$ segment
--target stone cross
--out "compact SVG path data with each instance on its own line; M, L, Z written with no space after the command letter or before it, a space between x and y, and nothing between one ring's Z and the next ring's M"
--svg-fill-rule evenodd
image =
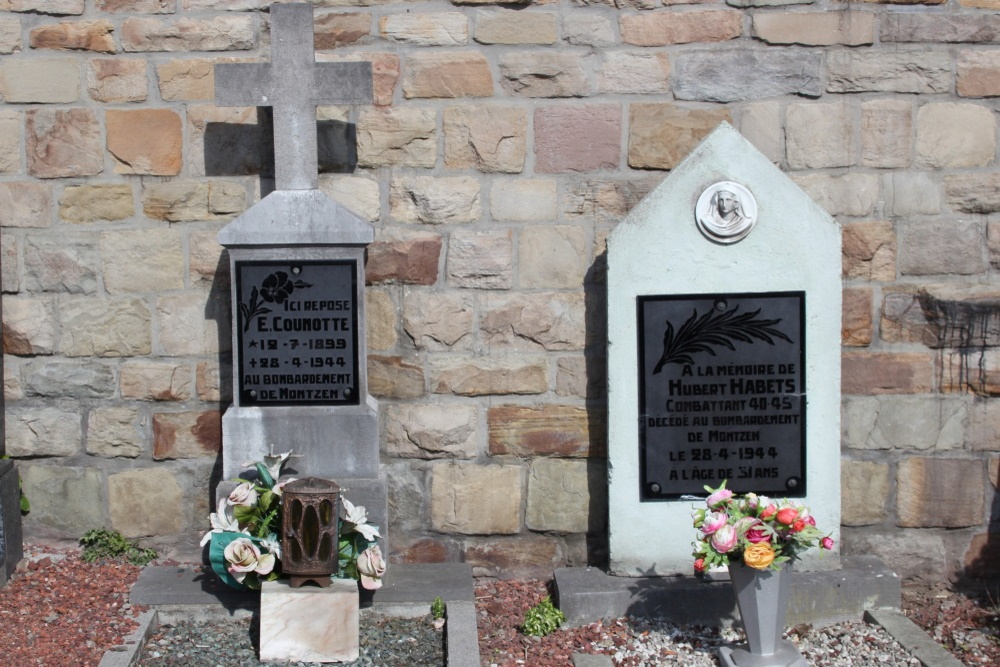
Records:
M316 63L314 59L313 8L311 4L276 4L271 6L271 63L221 63L215 65L216 104L220 106L269 106L273 108L273 123L276 188L280 190L308 190L318 188L318 170L316 106L320 104L371 104L373 92L371 64L366 62L338 63Z

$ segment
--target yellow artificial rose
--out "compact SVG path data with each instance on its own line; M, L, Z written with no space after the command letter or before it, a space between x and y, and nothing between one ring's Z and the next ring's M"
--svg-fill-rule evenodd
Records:
M768 568L774 560L775 556L774 550L768 543L759 543L750 545L745 549L743 558L746 565L753 568L762 570Z

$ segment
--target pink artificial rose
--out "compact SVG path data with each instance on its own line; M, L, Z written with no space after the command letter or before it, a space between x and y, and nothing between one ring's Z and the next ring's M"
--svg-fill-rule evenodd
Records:
M790 526L798 519L799 513L797 509L788 507L778 510L776 520L783 525Z
M258 495L252 483L240 483L229 495L227 501L229 505L234 506L238 505L252 507L257 503Z
M834 541L831 537L827 536L820 539L820 546L824 549L828 550L832 550L834 546Z
M713 549L720 553L726 553L732 550L738 544L738 535L734 527L729 525L724 525L712 535L710 542Z
M707 536L712 534L727 523L728 518L725 513L717 512L712 512L706 516L700 529L703 534Z
M814 518L810 515L803 517L803 519L808 525L815 527L816 526L816 522Z
M799 519L795 521L792 525L792 530L795 532L800 532L804 529L807 524L804 520Z
M700 573L705 571L704 558L699 558L694 561L694 567L695 571Z
M729 489L721 488L714 492L706 498L706 503L710 508L714 508L722 504L733 496L733 492Z
M228 544L224 550L224 557L229 564L228 571L238 582L242 583L248 573L253 572L263 575L269 574L273 570L275 563L275 557L271 554L262 554L255 544L247 538L237 538Z
M768 519L777 512L777 506L773 504L768 504L761 513L760 516L763 519Z
M368 590L376 590L381 587L382 583L381 579L387 567L379 546L375 543L359 555L356 562L362 586Z
M771 535L762 529L752 528L746 531L746 540L754 544L765 543L770 543Z

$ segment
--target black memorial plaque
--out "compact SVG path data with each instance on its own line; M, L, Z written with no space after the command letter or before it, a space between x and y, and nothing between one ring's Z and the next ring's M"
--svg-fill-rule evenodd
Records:
M239 390L242 406L318 405L353 405L359 402L357 370L358 358L357 266L354 260L326 260L322 261L245 261L235 263L236 289L239 305L237 310Z
M638 297L640 457L640 497L642 501L677 499L683 496L706 496L704 485L718 486L725 478L731 491L798 497L806 494L805 459L805 292L780 292L755 294L712 294Z

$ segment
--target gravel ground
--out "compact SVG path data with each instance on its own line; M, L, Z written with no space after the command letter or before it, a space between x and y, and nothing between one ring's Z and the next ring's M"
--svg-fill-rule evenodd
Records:
M139 568L115 563L86 564L78 559L79 549L28 549L21 569L0 593L0 663L5 667L54 667L97 666L105 650L122 642L137 626L135 616L142 610L127 603L127 591L139 574ZM617 665L628 667L661 665L718 666L715 650L721 644L739 642L738 633L710 628L679 628L660 622L623 619L558 631L542 639L529 638L517 631L526 611L549 593L547 582L540 580L501 581L481 580L476 586L480 647L483 667L568 667L574 653L601 653L612 657ZM1000 665L1000 597L995 585L992 597L925 588L904 589L904 612L966 665ZM184 624L160 630L148 646L141 665L230 666L258 666L254 652L256 635L250 621L237 621L208 625ZM814 666L918 665L878 627L854 621L817 630L805 626L793 628L786 634ZM365 612L362 624L363 657L355 665L403 666L442 665L442 635L428 619L394 619L382 624L374 614Z

